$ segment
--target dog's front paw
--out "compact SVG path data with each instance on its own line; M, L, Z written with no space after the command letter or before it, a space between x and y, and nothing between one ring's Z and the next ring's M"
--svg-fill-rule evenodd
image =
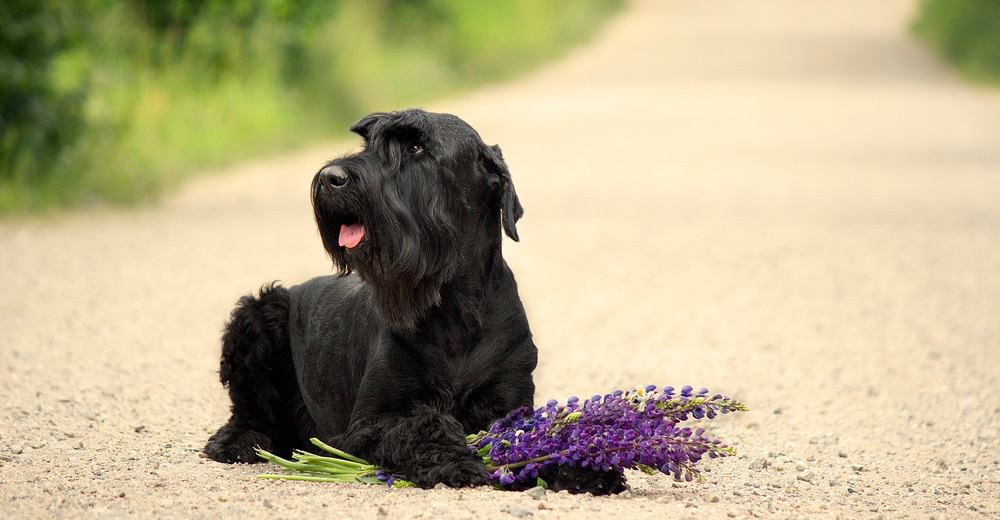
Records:
M625 476L621 473L613 471L596 471L585 468L578 468L563 466L554 466L542 471L540 477L547 481L551 490L556 491L565 490L573 494L588 493L595 495L607 495L620 493L628 489Z
M257 447L269 451L273 450L271 439L267 436L258 432L227 426L219 429L215 434L211 436L203 451L208 458L223 463L255 463L264 461L254 453Z
M429 488L439 484L444 484L453 488L472 487L485 485L489 484L489 473L481 462L473 460L462 460L443 464L427 472L414 482L421 487Z

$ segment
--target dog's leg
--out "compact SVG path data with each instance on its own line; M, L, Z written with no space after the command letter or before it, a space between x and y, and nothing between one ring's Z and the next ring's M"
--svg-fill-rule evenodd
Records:
M455 417L440 412L425 404L417 404L408 416L371 416L352 425L348 431L335 441L347 451L362 454L372 462L400 473L420 487L429 488L438 483L443 483L451 487L464 487L482 485L488 483L488 474L483 463L474 456L468 448L462 426Z
M253 451L256 446L269 451L287 452L301 436L296 415L302 406L289 350L287 329L289 298L287 289L274 285L262 287L259 297L246 296L241 299L234 310L223 334L220 373L221 382L227 387L232 404L230 419L209 440L203 451L209 458L221 462L261 462Z

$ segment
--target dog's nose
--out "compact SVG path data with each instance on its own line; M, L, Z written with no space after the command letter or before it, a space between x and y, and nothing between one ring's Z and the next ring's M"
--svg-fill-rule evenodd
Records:
M333 165L323 168L319 174L324 183L334 188L338 188L346 184L349 178L347 172L342 167Z

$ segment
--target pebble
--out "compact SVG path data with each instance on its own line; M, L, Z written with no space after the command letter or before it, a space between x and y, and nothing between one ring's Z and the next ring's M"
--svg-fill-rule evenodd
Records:
M761 471L767 467L768 467L769 463L766 459L759 458L750 463L749 469L755 471Z
M525 508L517 506L503 506L499 511L508 513L516 517L521 518L534 515L534 512L530 509Z
M717 503L720 501L720 497L716 495L712 495L708 497L708 502L713 503Z
M146 427L143 425L139 425L134 427L134 431L137 433L141 433L144 431Z
M848 454L847 453L843 451L839 451L837 455L841 458L847 458L848 456Z
M451 489L446 484L442 483L437 483L433 488L433 489L438 490L442 490Z
M536 486L525 491L524 493L536 500L540 500L544 499L546 494L546 490L540 486Z
M795 468L796 466L796 470L800 472L805 471L806 467L804 463L800 462L797 462Z
M77 442L73 447L73 449L79 450L84 448L84 445L82 441L81 442Z
M864 466L859 464L851 465L851 469L855 472L860 472L864 471Z
M23 445L17 444L13 444L9 446L9 449L12 454L19 454L23 453L24 449Z
M797 475L797 480L799 480L807 482L812 483L814 477L814 473L810 471L805 471Z

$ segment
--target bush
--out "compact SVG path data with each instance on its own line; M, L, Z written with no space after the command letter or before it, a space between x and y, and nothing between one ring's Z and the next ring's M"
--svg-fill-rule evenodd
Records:
M367 111L397 107L484 82L502 79L552 57L587 36L619 4L619 0L391 0L315 2L302 0L83 0L79 2L8 0L0 4L0 213L40 209L92 201L130 203L155 197L196 170L330 136Z
M975 79L996 82L1000 81L1000 0L925 0L922 4L920 12L914 24L914 30L947 58L956 64L962 72Z

